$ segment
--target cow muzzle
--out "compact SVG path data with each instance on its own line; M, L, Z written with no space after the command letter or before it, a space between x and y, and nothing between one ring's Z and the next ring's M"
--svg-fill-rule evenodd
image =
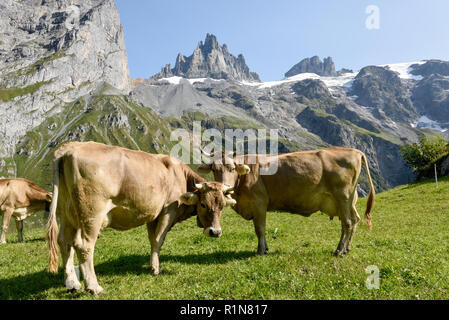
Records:
M221 228L217 228L209 227L204 229L204 234L209 237L213 237L217 238L221 236L222 232Z

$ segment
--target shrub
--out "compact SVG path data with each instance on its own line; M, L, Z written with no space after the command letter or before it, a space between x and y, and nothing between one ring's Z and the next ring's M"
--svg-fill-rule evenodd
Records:
M401 147L401 153L408 166L413 170L418 177L422 176L421 172L422 173L428 170L430 166L431 166L443 157L449 154L449 146L446 140L439 136L435 138L430 138L425 135L419 136L419 142L410 144Z

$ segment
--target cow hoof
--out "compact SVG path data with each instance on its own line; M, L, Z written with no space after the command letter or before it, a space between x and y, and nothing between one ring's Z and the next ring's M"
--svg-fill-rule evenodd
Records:
M71 282L66 282L66 287L69 292L71 292L80 291L82 288L81 284L79 282L69 281Z
M337 250L332 254L337 257L342 257L344 253L343 251Z
M266 246L264 247L258 247L257 251L257 255L261 255L260 256L264 255L268 253L268 247Z
M91 288L87 288L86 291L92 294L97 295L104 294L105 292L105 291L102 287L98 285L97 287Z
M150 267L150 273L155 276L160 274L161 272L162 271L158 268Z
M75 293L82 291L80 290L82 289L68 288L67 287L67 292L72 294Z

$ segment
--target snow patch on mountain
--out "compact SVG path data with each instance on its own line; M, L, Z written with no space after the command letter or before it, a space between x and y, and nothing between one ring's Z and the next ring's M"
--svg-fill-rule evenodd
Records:
M220 80L209 78L199 78L189 79L182 77L178 76L174 76L172 77L162 78L157 81L162 82L167 82L174 85L179 85L182 80L188 81L189 83L193 85L195 83L203 83L216 82L225 81L220 79Z
M442 132L446 132L448 129L441 127L441 125L447 125L449 124L445 124L439 123L436 121L430 119L426 116L421 116L416 123L412 123L411 126L414 128L428 129L435 130Z
M330 88L335 87L350 87L354 79L358 72L352 73L347 73L340 76L331 77L324 76L320 76L314 73L303 73L277 81L261 82L263 83L243 81L240 83L247 86L252 86L261 89L270 88L288 83L292 83L301 81L309 79L316 79L320 80L325 83L326 86Z
M390 70L398 73L400 78L402 79L413 80L419 81L423 79L423 77L418 75L414 75L410 73L412 65L416 64L420 65L425 63L427 61L418 61L416 62L412 62L400 63L392 64L380 65L380 67L386 67Z
M357 75L359 71L348 73L338 76L323 76L313 73L303 73L277 81L259 82L241 81L240 83L247 86L251 86L260 89L270 88L288 83L298 82L309 79L318 79L324 82L328 88L339 87L350 88L354 79ZM383 67L398 73L400 78L403 79L420 81L424 77L414 75L410 73L412 64L423 64L427 61L414 61L416 62L397 63L393 64L379 65L379 67Z

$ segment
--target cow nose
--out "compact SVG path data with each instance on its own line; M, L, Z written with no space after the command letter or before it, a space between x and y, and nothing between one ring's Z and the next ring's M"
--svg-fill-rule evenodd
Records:
M222 233L221 229L212 228L208 228L205 230L205 234L211 237L220 237Z

